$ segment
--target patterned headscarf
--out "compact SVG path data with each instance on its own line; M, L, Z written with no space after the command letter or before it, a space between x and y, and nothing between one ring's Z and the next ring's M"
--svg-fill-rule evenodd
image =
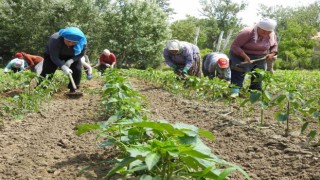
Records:
M79 28L75 27L67 27L69 28L59 30L59 35L63 37L67 40L70 41L78 43L74 46L74 50L75 54L76 55L80 54L84 47L87 43L87 42L86 38L84 34Z

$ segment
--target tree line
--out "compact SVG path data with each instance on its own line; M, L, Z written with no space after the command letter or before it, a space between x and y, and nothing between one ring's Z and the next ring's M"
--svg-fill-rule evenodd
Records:
M244 26L236 15L247 7L246 3L236 3L231 0L200 0L202 7L201 12L202 18L191 17L170 23L170 18L174 13L169 4L169 0L42 0L0 0L0 55L3 59L3 65L10 60L15 52L24 51L31 54L42 55L44 50L45 44L50 35L62 28L73 26L79 27L86 35L88 40L88 55L92 62L96 60L103 49L108 48L117 55L117 67L131 67L144 69L149 67L155 68L161 65L163 61L162 52L167 40L171 38L176 38L184 41L193 42L196 28L200 27L200 32L197 45L202 49L208 51L214 49L221 31L232 32L232 39ZM320 3L317 1L309 6L290 8L285 8L280 6L270 7L261 6L259 14L265 17L275 18L278 22L277 32L279 39L279 58L281 58L277 65L280 68L292 69L297 68L305 68L309 69L320 68L319 53L313 49L320 45L312 38L320 29ZM228 45L224 52L228 55Z

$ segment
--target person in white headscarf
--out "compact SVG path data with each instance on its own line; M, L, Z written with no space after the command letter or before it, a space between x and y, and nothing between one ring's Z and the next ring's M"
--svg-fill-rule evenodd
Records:
M278 48L277 39L275 32L274 32L277 24L278 23L274 20L266 18L261 20L256 24L252 27L247 27L240 31L235 39L232 44L229 55L231 71L231 83L239 87L233 89L233 93L239 94L239 88L242 88L245 75L245 72L250 72L257 68L266 69L267 61L273 61L278 52ZM261 81L256 80L252 76L251 83L249 89L256 90L261 90ZM248 64L240 69L235 67L242 62L248 62ZM254 62L251 60L262 58L265 57L265 60L252 63Z
M105 49L104 49L100 55L98 61L97 65L96 65L99 72L101 72L102 75L106 69L109 68L114 68L114 65L115 67L117 61L116 58L115 54L111 52L109 51L111 50Z
M15 58L10 61L6 66L4 70L4 73L6 73L10 71L11 70L16 73L17 72L22 71L27 65L26 61L24 61L23 56L22 54L18 52L18 53L15 54Z
M164 48L163 52L163 56L167 65L173 68L175 74L179 74L177 75L183 74L187 74L193 76L201 77L200 58L200 52L199 48L195 45L188 42L183 41L179 41L174 39L168 41L167 44L166 48Z

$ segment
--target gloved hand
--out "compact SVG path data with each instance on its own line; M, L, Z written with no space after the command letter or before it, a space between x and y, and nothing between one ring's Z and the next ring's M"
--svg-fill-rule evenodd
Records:
M92 78L92 74L87 74L86 78L87 80L91 80Z
M68 66L64 65L62 66L61 67L61 68L65 75L71 74L72 72L72 71Z
M179 68L174 64L171 66L176 74L177 73L179 72Z
M70 67L71 65L74 61L73 59L70 59L66 61L65 64L67 67Z
M185 67L185 69L184 67L182 72L185 74L187 74L189 69Z

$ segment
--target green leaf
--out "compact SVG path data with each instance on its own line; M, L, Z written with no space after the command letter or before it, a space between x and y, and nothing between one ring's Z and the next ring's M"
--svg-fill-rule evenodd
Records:
M314 139L316 135L316 131L314 130L310 131L310 132L308 136L312 139Z
M217 179L218 180L225 180L228 175L232 172L238 169L234 167L229 167L231 168L228 168L222 171L222 172Z
M157 153L150 153L150 155L149 153L145 159L146 165L147 163L148 170L152 170L152 169L159 161L161 156Z
M102 148L107 146L111 146L117 144L114 140L108 139L99 144L100 147Z
M305 122L302 127L301 130L301 134L304 133L304 132L308 126L309 122Z
M197 169L200 167L201 167L199 163L194 157L186 156L182 156L181 159L183 162L188 168Z
M228 168L222 171L222 172L219 176L218 180L225 180L228 175L234 171L236 171L236 170L242 173L247 179L248 180L250 180L250 177L243 169L236 165L233 165L233 167Z
M246 99L244 100L240 103L240 107L244 107L247 102L250 102L248 101L250 100Z
M117 114L110 116L107 121L109 125L110 124L115 123L119 118Z
M277 97L276 96L275 100L274 100L276 104L280 104L285 98L286 100L286 96L285 95L281 95Z
M127 166L132 162L136 160L136 158L131 157L127 157L120 162L121 163L116 164L116 166L111 169L106 176L106 178L108 178L115 173L121 169L126 167Z
M251 93L250 91L250 101L252 104L258 101L261 95L261 93L256 91L252 91Z
M274 116L275 118L276 119L280 121L287 121L289 116L288 114L280 112L276 112Z
M156 176L158 177L153 177L149 175L142 175L139 180L160 180L160 177Z
M178 129L185 133L185 134L189 136L194 137L198 135L198 128L196 126L192 125L190 125L182 123L176 123L174 126L174 128Z
M271 94L267 91L262 92L265 94L263 94L265 99L268 101L272 100L271 99Z
M199 151L195 150L188 150L186 151L180 151L181 154L185 154L190 156L202 159L209 158L210 158L210 156Z
M101 127L97 124L81 124L83 125L78 125L77 128L76 133L77 135L81 135L82 134L90 131L93 130L99 129Z
M198 130L199 132L198 131L199 135L213 141L215 137L214 134L209 131L200 129Z
M316 109L316 111L312 112L312 116L315 118L319 117L319 113Z
M145 157L150 153L151 153L151 151L149 147L148 146L144 146L143 145L139 146L128 148L128 150L127 150L130 154L131 157L136 157L140 156Z
M183 131L176 129L170 124L168 123L150 122L136 122L138 123L133 123L129 125L140 127L151 128L159 131L163 131L168 133L169 134L173 136L183 136L186 134Z

